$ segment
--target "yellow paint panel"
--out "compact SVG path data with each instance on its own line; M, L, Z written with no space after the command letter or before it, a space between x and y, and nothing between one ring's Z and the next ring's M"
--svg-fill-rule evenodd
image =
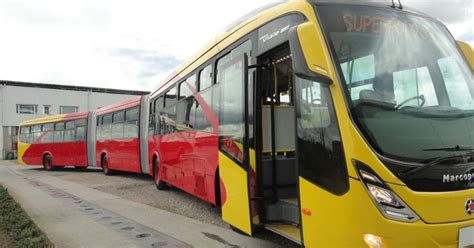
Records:
M222 207L222 217L224 221L246 233L252 236L252 230L250 220L249 198L248 191L248 176L246 171L226 156L219 151L219 171L220 177L225 188L226 195L226 199Z
M18 142L18 162L23 165L27 164L23 161L23 159L22 159L26 151L30 146L30 144Z
M407 223L389 220L382 215L371 200L359 180L350 179L350 191L342 196L336 196L319 188L305 179L300 178L301 211L312 214L302 214L303 238L306 247L367 247L363 240L363 234L373 234L381 237L385 247L457 247L458 232L460 228L474 225L474 220L442 224L425 224L420 220L414 223ZM449 211L456 206L447 207L445 211Z
M55 115L38 118L30 120L20 123L20 126L31 125L33 125L45 123L54 122L62 120L66 115L62 114L63 115Z
M471 70L474 71L474 53L473 49L468 43L461 41L457 41L457 42L461 49L467 59L469 64L470 64Z
M429 223L438 223L451 222L471 219L474 220L474 215L467 215L464 207L468 198L469 199L474 198L474 189L468 189L460 191L444 192L415 192L404 186L394 185L390 185L391 189L425 221Z

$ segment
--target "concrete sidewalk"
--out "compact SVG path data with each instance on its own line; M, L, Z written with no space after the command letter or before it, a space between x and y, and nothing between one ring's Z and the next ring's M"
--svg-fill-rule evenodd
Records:
M269 242L241 235L229 230L149 206L127 200L75 183L50 176L42 170L36 170L5 161L0 161L0 183L9 189L10 194L17 200L28 213L34 221L58 247L277 247L277 245Z

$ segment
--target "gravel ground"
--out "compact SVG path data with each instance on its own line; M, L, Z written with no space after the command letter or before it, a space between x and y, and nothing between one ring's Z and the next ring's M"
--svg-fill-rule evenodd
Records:
M77 170L73 168L63 168L49 173L53 176L60 177L61 179L71 181L127 199L132 201L141 203L165 210L204 222L213 224L225 228L229 228L228 224L222 221L219 208L214 207L210 204L188 194L178 189L174 188L163 191L158 191L155 186L152 178L149 176L135 174L119 173L113 176L104 176L101 170L95 169ZM282 246L291 248L300 246L267 230L262 230L255 235L256 237L271 241Z

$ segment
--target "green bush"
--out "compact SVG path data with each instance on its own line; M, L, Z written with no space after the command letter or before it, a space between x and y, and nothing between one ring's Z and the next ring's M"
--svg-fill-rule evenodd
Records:
M0 225L4 227L8 234L14 242L15 247L28 248L33 248L54 247L47 238L33 222L19 204L15 202L13 198L8 194L8 190L0 186Z

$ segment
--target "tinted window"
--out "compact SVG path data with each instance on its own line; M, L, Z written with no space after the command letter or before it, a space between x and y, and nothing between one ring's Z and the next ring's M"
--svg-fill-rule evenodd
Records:
M106 115L108 116L103 116L102 119L102 124L104 125L113 123L112 122L112 115Z
M73 121L68 121L70 122L66 122L66 129L74 129L75 127L75 122Z
M65 126L63 122L59 123L56 123L55 126L55 130L64 130Z
M176 87L172 87L165 95L165 105L166 107L174 105L176 103L177 103Z
M78 141L85 141L86 139L86 127L84 126L78 126L80 127L76 127L76 131L75 140Z
M193 75L179 85L179 99L181 100L190 96L193 94L193 91L196 91L195 86L196 77L197 76Z
M43 132L48 131L53 131L54 129L54 124L52 123L48 123L50 124L44 124L43 127Z
M138 120L139 118L139 111L138 107L137 107L126 111L125 113L126 121Z
M124 137L124 124L122 123L114 123L112 126L112 131L111 135L112 139L120 139Z
M200 71L199 78L199 89L200 91L204 90L208 88L212 85L212 65L208 65L207 67Z
M87 124L87 119L80 119L75 121L75 126L86 126Z
M117 112L119 113L114 113L113 116L113 123L123 123L123 122L125 118L125 113L123 112Z
M128 122L124 124L124 138L138 138L139 132L138 121L134 121L132 122Z
M73 129L69 129L64 131L64 142L71 142L75 141L75 130Z
M31 127L31 132L34 133L40 133L42 128L42 126L40 125L36 125Z
M300 170L300 175L306 179L335 194L341 195L347 192L349 186L348 181L347 169L344 161L344 157L339 129L334 109L330 92L328 87L317 82L297 78L296 82L297 106L297 133L298 163Z
M64 131L54 131L54 142L57 143L63 142L64 138Z
M52 143L54 139L53 140L54 132L55 131L49 131L47 132L46 132L41 140L41 143Z
M239 161L243 161L243 155L240 149L234 145L236 144L234 143L243 144L243 139L245 134L244 129L244 103L243 88L244 84L243 77L244 72L243 67L244 67L242 59L235 62L233 62L222 65L219 75L219 81L221 85L221 101L220 124L219 128L221 139L221 149Z

